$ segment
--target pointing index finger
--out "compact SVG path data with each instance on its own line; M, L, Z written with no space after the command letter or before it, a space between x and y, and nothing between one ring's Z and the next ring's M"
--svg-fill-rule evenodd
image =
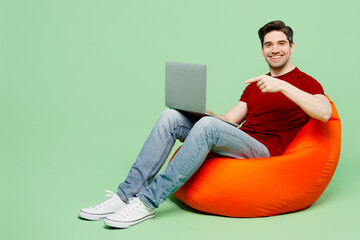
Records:
M248 84L251 83L256 82L260 80L261 80L261 76L257 76L259 77L255 77L247 80L244 82Z

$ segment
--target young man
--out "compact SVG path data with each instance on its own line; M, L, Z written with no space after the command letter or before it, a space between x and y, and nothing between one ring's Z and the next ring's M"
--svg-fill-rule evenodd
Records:
M298 132L310 117L326 122L330 117L332 112L330 104L326 97L320 84L314 79L293 66L290 55L294 52L293 31L281 21L275 21L267 24L258 31L262 47L262 53L270 68L270 73L244 81L249 84L244 91L239 102L224 115L216 115L230 122L238 124L244 122L239 129L215 118L209 117L198 118L172 109L165 110L158 120L140 152L125 181L119 185L117 193L109 194L104 202L89 208L79 210L79 216L84 219L97 220L104 218L104 223L109 226L119 228L124 228L154 217L156 208L187 181L195 171L199 168L210 151L216 152L222 155L237 158L254 158L281 155ZM172 161L162 173L157 174L169 155L177 138L185 142Z

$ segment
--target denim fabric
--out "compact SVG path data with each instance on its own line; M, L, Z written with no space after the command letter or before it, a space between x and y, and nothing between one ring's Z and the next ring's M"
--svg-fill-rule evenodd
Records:
M169 109L164 111L152 130L129 173L125 181L119 185L117 195L126 202L131 197L136 196L150 208L156 208L187 181L191 176L201 165L210 151L226 156L237 158L248 158L269 157L270 153L265 146L239 129L213 117L204 117L200 119L176 110ZM158 172L168 157L176 140L177 139L185 142L182 147L164 171L157 175Z

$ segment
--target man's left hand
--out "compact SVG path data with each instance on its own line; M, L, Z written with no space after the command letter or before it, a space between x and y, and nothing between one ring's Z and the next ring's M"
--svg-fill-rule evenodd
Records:
M255 77L247 80L244 82L249 84L252 83L257 82L257 85L262 92L264 93L268 92L272 93L279 92L282 90L282 86L283 86L285 82L279 79L266 75L262 75L257 77Z

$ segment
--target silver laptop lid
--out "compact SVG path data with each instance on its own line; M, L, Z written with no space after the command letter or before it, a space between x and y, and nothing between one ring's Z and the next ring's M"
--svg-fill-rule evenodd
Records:
M175 62L165 62L165 105L168 107L191 112L200 113L206 113L206 65L200 64L181 63Z

